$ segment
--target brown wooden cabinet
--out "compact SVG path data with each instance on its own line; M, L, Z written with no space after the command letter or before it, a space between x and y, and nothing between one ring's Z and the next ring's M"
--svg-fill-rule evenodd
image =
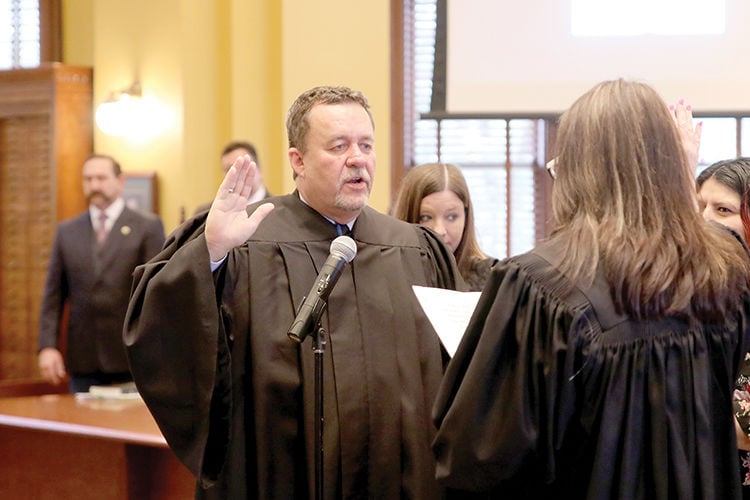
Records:
M68 66L58 63L48 63L38 68L0 71L0 379L37 377L37 350L38 316L48 260L57 221L69 218L85 209L86 205L82 192L81 167L85 158L93 151L92 68Z

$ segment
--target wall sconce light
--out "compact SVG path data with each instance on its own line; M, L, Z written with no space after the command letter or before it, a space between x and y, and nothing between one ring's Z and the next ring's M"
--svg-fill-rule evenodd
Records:
M165 126L164 108L157 100L143 95L140 81L134 81L130 86L122 90L110 93L107 100L98 105L95 115L96 122L100 130L108 135L119 137L126 137L134 139L146 139L159 133Z

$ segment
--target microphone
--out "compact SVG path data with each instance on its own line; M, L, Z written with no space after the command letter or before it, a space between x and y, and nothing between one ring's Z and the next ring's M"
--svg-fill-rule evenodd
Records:
M310 291L305 298L287 334L290 338L298 343L302 342L319 320L327 304L327 299L336 283L344 266L356 256L357 250L356 244L353 239L348 236L339 236L332 241L329 255Z

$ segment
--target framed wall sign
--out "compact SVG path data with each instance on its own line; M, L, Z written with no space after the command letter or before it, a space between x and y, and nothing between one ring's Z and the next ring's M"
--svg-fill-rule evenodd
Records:
M158 202L157 179L155 171L147 173L123 173L125 181L123 192L123 197L127 206L131 208L149 212L158 213Z

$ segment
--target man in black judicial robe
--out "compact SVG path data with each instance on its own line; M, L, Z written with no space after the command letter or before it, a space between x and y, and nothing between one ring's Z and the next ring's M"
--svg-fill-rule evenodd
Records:
M288 117L290 157L298 189L293 194L275 197L251 206L252 216L246 216L245 205L255 167L247 156L237 160L224 179L209 214L189 220L171 236L162 253L137 270L124 336L136 385L173 450L199 479L198 497L226 498L312 498L315 491L314 463L314 360L310 337L300 345L288 339L287 330L329 252L330 243L338 234L334 221L352 228L357 247L357 257L343 269L320 322L329 334L324 357L324 490L326 498L438 498L443 494L434 477L434 460L430 447L434 432L429 413L442 375L444 354L438 338L417 302L410 286L464 287L452 256L436 235L419 226L404 223L365 206L374 174L373 125L366 101L360 93L338 87L315 88L299 97ZM296 124L303 120L309 128L301 133Z

